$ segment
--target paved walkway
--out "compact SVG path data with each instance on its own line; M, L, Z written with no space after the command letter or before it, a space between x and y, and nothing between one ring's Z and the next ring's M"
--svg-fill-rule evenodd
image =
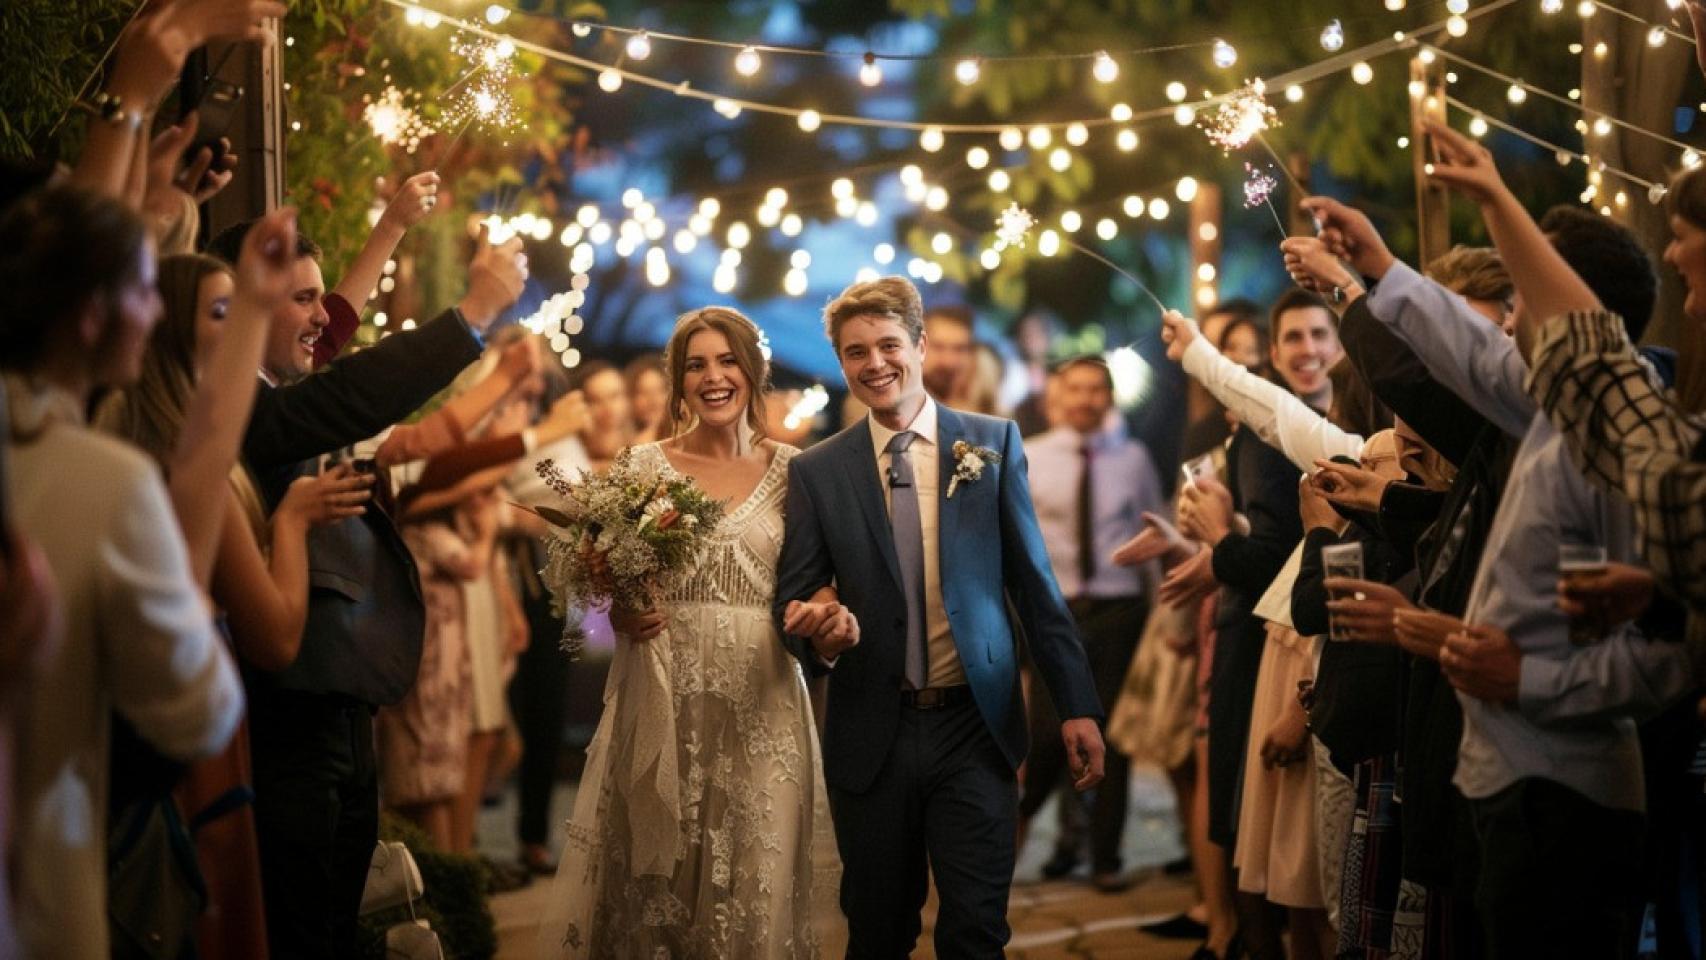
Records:
M1158 865L1179 856L1178 826L1168 786L1158 770L1134 770L1131 808L1124 846L1134 885L1124 893L1104 896L1089 886L1083 874L1065 881L1037 882L1038 870L1052 848L1055 819L1052 802L1042 810L1020 859L1008 915L1014 932L1007 955L1015 960L1113 960L1118 957L1151 960L1187 960L1197 943L1160 940L1136 931L1139 923L1170 916L1188 907L1194 894L1189 880L1162 876ZM533 960L536 926L551 888L547 879L525 889L493 898L499 933L498 960ZM482 818L481 845L492 856L513 856L513 841L509 839L513 813L508 802L504 806L486 811ZM915 957L934 958L929 939L934 906L934 897L926 907L925 932ZM563 821L571 804L572 788L563 789L556 800ZM839 956L837 946L825 956Z

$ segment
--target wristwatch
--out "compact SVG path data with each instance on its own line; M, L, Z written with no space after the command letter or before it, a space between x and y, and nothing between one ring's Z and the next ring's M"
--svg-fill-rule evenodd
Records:
M142 112L134 109L126 110L122 96L102 91L93 94L90 103L83 105L91 114L112 125L126 128L131 134L139 131L142 125Z

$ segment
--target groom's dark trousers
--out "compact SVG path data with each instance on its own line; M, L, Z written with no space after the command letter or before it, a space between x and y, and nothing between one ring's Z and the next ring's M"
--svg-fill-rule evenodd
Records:
M1054 579L1031 504L1022 445L1012 422L936 408L938 588L964 684L904 691L907 608L871 427L859 423L792 460L775 611L779 623L790 601L807 599L831 584L860 623L860 642L827 667L801 638L782 638L809 672L830 673L823 762L844 870L840 902L849 920L849 957L891 960L911 954L932 870L940 902L934 934L938 958L999 958L1010 931L1005 916L1015 854L1018 767L1028 746L1010 606L1061 717L1100 717L1101 709L1083 647ZM978 479L961 482L950 498L957 442L992 453Z

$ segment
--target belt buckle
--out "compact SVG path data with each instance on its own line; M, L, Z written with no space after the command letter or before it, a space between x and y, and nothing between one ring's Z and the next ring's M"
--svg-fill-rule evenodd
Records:
M914 703L915 707L921 709L934 709L939 708L945 703L945 689L939 688L926 688L916 691Z

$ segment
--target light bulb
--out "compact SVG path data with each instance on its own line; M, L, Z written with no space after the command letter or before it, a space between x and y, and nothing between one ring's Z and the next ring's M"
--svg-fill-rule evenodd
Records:
M1224 70L1231 67L1237 62L1237 52L1232 45L1221 39L1215 39L1212 51L1212 58L1214 65Z
M1082 122L1074 122L1068 126L1065 132L1065 139L1069 145L1080 146L1087 142L1089 135L1087 127Z
M923 180L923 172L916 164L907 164L900 169L899 178L904 185L922 184Z
M1320 37L1320 46L1328 52L1336 52L1342 48L1345 40L1343 28L1339 20L1333 19L1322 31Z
M738 250L747 246L751 239L751 230L744 222L736 221L730 225L726 233L726 241L728 246Z
M1059 252L1061 243L1059 234L1052 230L1043 230L1038 237L1037 249L1039 254L1045 257L1051 257Z
M1446 0L1446 8L1449 13L1457 15L1463 15L1469 10L1469 4L1468 0Z
M1119 72L1119 65L1104 51L1099 51L1094 58L1092 72L1096 80L1103 83L1109 83L1117 79Z
M803 220L798 214L789 213L782 220L780 226L781 233L789 237L797 236L803 231Z
M747 45L737 55L734 61L735 70L742 76L751 77L758 73L762 65L762 60L756 48Z
M992 271L996 269L1000 266L1001 260L1000 254L995 249L987 248L981 252L979 260L981 266L987 271Z
M1133 129L1121 129L1116 136L1116 146L1123 152L1131 152L1137 149L1140 142L1139 135Z
M1352 67L1351 74L1353 81L1360 85L1366 85L1372 81L1374 75L1372 67L1365 61L1359 61Z
M1167 218L1170 212L1170 206L1165 199L1157 197L1150 200L1148 211L1151 218L1157 220L1162 220Z
M801 112L797 119L798 126L803 131L808 133L816 131L821 126L821 116L816 110L808 109Z
M777 186L769 189L766 193L764 203L768 206L779 208L787 204L789 197L788 193L784 188Z
M1076 233L1082 226L1082 217L1077 211L1071 210L1067 210L1061 216L1060 221L1061 229L1068 233Z
M920 135L920 145L923 150L933 153L941 150L945 142L944 134L940 127L930 126L924 129Z
M890 243L878 243L873 250L873 260L880 264L885 265L889 264L895 259L895 249Z
M1031 128L1026 140L1033 149L1041 150L1048 147L1052 141L1052 131L1046 126L1037 125Z
M1131 121L1133 114L1133 110L1127 103L1117 103L1110 109L1110 118L1117 123L1125 123Z
M999 144L1005 150L1012 151L1020 149L1024 143L1024 135L1017 127L1004 127L998 137Z
M938 255L947 255L953 248L953 239L947 232L939 232L932 237L931 248L934 253Z
M1563 0L1541 0L1540 7L1543 14L1552 15L1560 12L1563 8Z
M960 84L969 86L977 82L981 72L980 62L974 58L960 60L955 66L954 75Z
M853 183L849 178L841 177L832 182L831 187L831 193L833 197L839 199L853 196L855 192L855 187Z
M1387 10L1395 12L1403 10L1406 5L1406 0L1385 0L1385 6Z
M982 169L987 166L990 161L988 150L981 146L974 146L967 151L966 162L973 169Z
M1471 135L1477 138L1485 137L1490 127L1484 117L1478 115L1471 119L1469 126L1469 131Z
M590 35L592 30L591 25L581 22L575 22L571 24L571 31L576 38L584 38Z
M1188 203L1194 200L1198 194L1199 184L1193 177L1186 176L1181 178L1176 184L1175 195L1180 202Z
M1145 209L1145 203L1142 197L1135 195L1127 195L1122 204L1122 210L1128 217L1137 218L1143 216Z
M882 72L880 67L876 62L874 55L870 53L866 53L859 71L859 80L865 87L876 87L882 82Z
M878 216L878 210L875 204L868 199L857 203L854 215L855 222L861 226L868 227L872 226L876 223Z
M1468 27L1467 21L1461 16L1453 15L1447 19L1446 24L1447 33L1453 37L1462 37L1467 33Z
M490 4L485 11L485 17L489 24L496 26L504 22L510 14L509 10L497 4Z
M1051 151L1048 161L1050 168L1057 172L1064 172L1069 169L1072 163L1072 155L1065 147L1058 147Z
M1165 91L1166 98L1171 102L1176 103L1183 101L1187 95L1187 89L1183 83L1174 81L1167 84Z
M1663 46L1666 41L1666 34L1664 28L1660 26L1654 26L1649 31L1647 35L1647 42L1649 46L1655 48Z
M739 115L742 109L739 104L726 98L718 98L713 101L713 109L718 113L728 119L733 119Z
M622 86L623 80L621 74L611 67L600 72L598 79L598 85L604 92L616 92Z
M633 60L642 61L648 58L651 52L651 47L647 33L643 31L635 34L628 40L625 48L628 56Z
M1010 176L1005 170L999 170L992 171L988 178L988 185L991 191L999 193L1004 192L1011 186L1011 180Z
M1610 134L1612 130L1612 124L1608 118L1601 116L1595 120L1592 126L1593 132L1596 136L1604 137Z
M930 187L926 194L925 205L927 209L933 212L939 212L947 207L949 200L948 191L943 187L938 185Z
M1174 110L1174 121L1180 126L1190 126L1196 120L1196 113L1195 109L1188 105L1181 105Z
M1577 7L1578 16L1585 19L1593 16L1596 11L1597 6L1594 0L1581 0Z
M797 249L791 253L789 262L792 268L804 270L808 268L812 261L811 253L804 249Z
M1507 89L1507 100L1514 105L1519 105L1525 102L1527 98L1527 92L1525 88L1518 83L1514 83Z
M1287 87L1284 92L1285 99L1289 102L1295 103L1303 100L1305 95L1302 86L1296 84L1292 84Z
M802 296L808 289L808 279L804 270L793 268L786 273L784 280L784 291L791 296Z

